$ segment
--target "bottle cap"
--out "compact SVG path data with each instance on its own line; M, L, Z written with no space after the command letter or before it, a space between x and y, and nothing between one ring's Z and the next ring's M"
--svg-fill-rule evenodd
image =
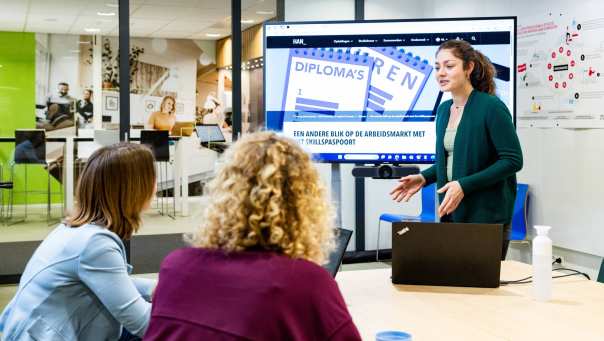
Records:
M551 226L541 225L535 225L534 227L537 231L537 235L546 236L547 236L549 231L551 228Z

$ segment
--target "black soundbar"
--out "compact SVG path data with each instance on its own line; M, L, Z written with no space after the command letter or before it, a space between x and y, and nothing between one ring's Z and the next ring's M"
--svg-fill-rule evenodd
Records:
M376 179L397 179L401 177L413 174L419 174L419 167L414 165L408 165L402 166L387 164L382 164L378 166L357 166L352 169L352 175L355 177L368 177Z

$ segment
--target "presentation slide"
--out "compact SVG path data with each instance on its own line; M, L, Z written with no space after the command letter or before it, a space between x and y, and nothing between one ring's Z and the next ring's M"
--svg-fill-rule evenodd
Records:
M435 158L435 114L439 104L451 97L441 92L435 80L435 53L442 42L452 39L462 39L472 43L474 47L487 55L498 71L496 82L498 95L508 106L512 114L514 109L514 82L509 69L514 63L515 21L512 17L484 20L439 20L311 23L265 23L265 100L267 129L274 130L295 139L319 161L366 163L433 163Z

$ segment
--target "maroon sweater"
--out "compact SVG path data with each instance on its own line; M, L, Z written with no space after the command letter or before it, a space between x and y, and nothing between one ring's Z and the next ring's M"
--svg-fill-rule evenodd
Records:
M361 340L359 334L351 319L336 283L322 267L305 260L295 259L269 252L239 252L227 254L221 251L195 248L186 248L174 251L166 257L161 266L158 283L153 300L151 322L143 340L181 341L187 340Z

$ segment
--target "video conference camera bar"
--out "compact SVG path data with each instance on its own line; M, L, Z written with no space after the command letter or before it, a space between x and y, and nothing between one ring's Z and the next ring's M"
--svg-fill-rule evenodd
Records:
M369 166L357 166L352 169L352 175L355 177L368 177L376 179L397 179L405 176L419 173L419 167L414 165L407 165L401 166L397 164L379 164L381 165Z

